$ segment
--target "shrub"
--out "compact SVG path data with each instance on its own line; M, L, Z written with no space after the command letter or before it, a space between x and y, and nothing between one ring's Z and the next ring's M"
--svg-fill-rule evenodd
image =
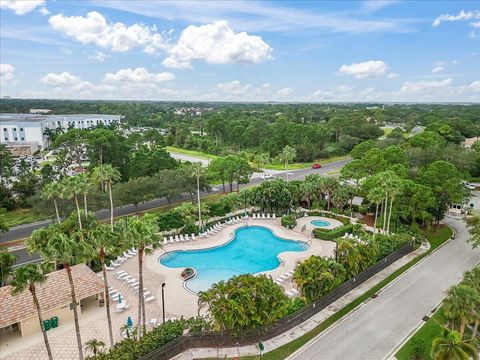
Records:
M169 212L162 214L158 215L157 222L159 227L159 231L166 231L183 227L185 225L185 221L183 217L177 212L173 211L169 211Z
M334 229L325 229L317 228L313 230L313 233L316 238L323 240L327 240L332 241L336 239L341 237L347 233L351 233L352 232L359 227L361 227L361 225L355 224L357 225L351 224L348 224L341 226Z
M413 359L421 359L424 353L425 347L425 339L421 338L415 337L412 342L411 345L412 349L412 353L411 354Z
M189 235L193 233L198 234L199 232L199 228L193 223L189 223L183 227L181 231L181 234L185 234Z
M291 215L286 215L281 218L281 225L289 229L291 229L297 225L296 218L295 214L289 214Z

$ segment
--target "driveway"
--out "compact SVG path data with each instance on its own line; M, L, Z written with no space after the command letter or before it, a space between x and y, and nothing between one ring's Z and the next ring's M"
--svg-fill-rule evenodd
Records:
M287 359L309 360L360 359L377 360L390 358L392 350L421 322L423 316L430 314L432 309L438 305L444 297L447 288L459 282L464 271L470 269L480 262L480 249L473 250L466 242L469 235L464 222L448 218L445 222L457 230L456 240L451 241L418 264L380 293L377 298L372 299L335 325L312 340Z

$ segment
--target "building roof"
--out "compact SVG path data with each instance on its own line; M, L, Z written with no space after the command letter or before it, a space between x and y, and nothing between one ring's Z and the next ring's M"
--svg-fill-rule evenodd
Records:
M0 328L16 323L37 315L31 294L28 289L17 295L11 295L13 287L9 285L4 287L0 287ZM37 284L36 289L37 295L42 312L65 306L71 303L71 298L70 287L66 270L62 269L51 273L47 275L47 280L42 284ZM99 293L104 290L104 283L103 279L99 277L89 268L84 264L80 264L72 267L72 275L75 287L77 301Z
M11 122L15 123L22 122L30 122L55 121L68 121L97 120L120 120L121 115L102 114L70 114L64 115L60 114L54 115L44 115L31 113L25 114L1 113L0 116L0 122L5 123Z
M480 137L473 137L471 138L466 138L463 143L464 146L467 147L471 147L475 142L480 140Z

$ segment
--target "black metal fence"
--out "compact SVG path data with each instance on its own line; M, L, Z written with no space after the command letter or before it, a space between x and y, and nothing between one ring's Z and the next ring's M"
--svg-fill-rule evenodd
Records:
M246 331L239 335L235 335L226 333L214 332L195 334L188 334L181 336L159 348L141 357L141 360L169 359L189 349L199 347L232 347L250 345L273 338L291 329L307 320L382 270L413 250L413 244L409 243L360 273L356 276L348 280L324 296L296 312L273 323L263 327Z

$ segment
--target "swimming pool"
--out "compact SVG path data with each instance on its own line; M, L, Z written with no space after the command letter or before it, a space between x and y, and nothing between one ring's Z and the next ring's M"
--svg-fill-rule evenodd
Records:
M228 279L238 274L256 273L274 269L280 265L278 254L288 251L300 252L308 249L309 245L301 241L283 239L275 235L271 229L259 226L239 227L234 233L233 239L224 245L200 250L176 251L169 252L161 256L159 260L162 265L174 268L181 268L192 267L197 271L197 275L193 278L186 281L185 285L191 291L196 293L209 289L213 283Z
M331 225L331 223L327 221L323 220L315 220L311 221L311 223L312 224L316 227L326 227Z

